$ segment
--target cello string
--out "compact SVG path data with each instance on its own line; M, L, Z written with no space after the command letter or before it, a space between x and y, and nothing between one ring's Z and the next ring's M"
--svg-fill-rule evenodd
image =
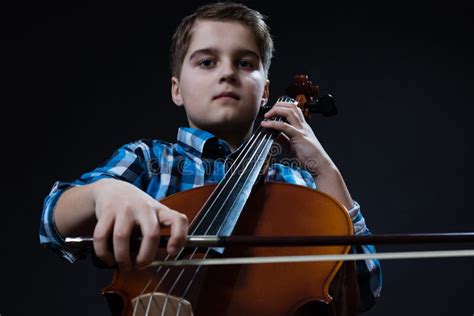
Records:
M178 307L178 310L180 310L184 299L185 298L200 270L200 267L197 267L194 272L191 278L188 282L183 294L179 295L180 299ZM256 154L260 151L260 147L262 147L262 143L266 142L265 138L269 135L267 133L258 145L249 162L244 168L237 181L232 188L231 191L234 191L236 186L238 185L238 182L250 165L252 160ZM211 222L208 226L204 234L207 235L207 234L223 209L230 195L227 195L227 198L222 203L220 207ZM174 283L167 293L166 302L170 294L181 279L184 271L183 269L174 282ZM208 258L207 257L211 248L208 248L205 254L204 253L204 258ZM198 248L195 248L191 257L192 258L196 252ZM223 222L225 221L229 214L228 213ZM222 224L219 230L219 232L222 228ZM255 165L252 166L254 169Z
M261 147L265 148L271 140L271 133L266 133L256 149L249 162L244 168L245 172L250 166L253 170L257 165L252 164L252 159L257 155L261 155ZM189 280L187 286L181 296L180 294L181 300L180 298L179 309L183 300L186 296L191 286L198 274L200 267L197 267L193 274L190 281ZM211 222L206 231L205 234L207 234L215 221L223 209L225 204L228 199L229 194L225 201L221 205L218 211ZM181 273L173 285L171 291L178 282L181 276ZM209 247L204 256L204 258L207 258L210 249ZM222 223L217 234L223 229L223 224ZM243 177L244 171L240 175L238 180ZM231 190L233 191L237 185L236 182ZM223 222L228 218L229 214L228 213Z
M143 304L139 298L135 304L134 303L133 316L135 316L137 311L139 301L143 308ZM143 295L148 287L151 283L152 279L150 278L144 288L140 293L138 296L139 297ZM147 314L151 305L151 301L153 301L155 303L154 299L150 298L146 308ZM162 281L166 276L170 270L170 268L168 268L161 280ZM155 274L159 272L162 268L161 265L155 272ZM170 255L167 255L164 260L166 261L169 259ZM151 296L153 296L153 292Z
M264 129L260 127L256 130L259 132L254 134L244 147L242 151L238 156L237 159L243 155L245 156L249 150L249 148L253 146L253 143L255 143L256 139L252 140L252 138L258 138L262 131ZM169 267L168 270L155 287L152 293L156 292L156 290L163 281L169 271ZM143 295L148 287L151 283L151 278L145 286L140 295ZM195 227L194 231L196 231L200 224L202 223L204 216L203 216L200 221ZM174 259L176 261L182 253L184 249L182 249ZM151 295L148 304L147 311L153 299L153 295ZM229 182L229 178L223 186L224 188ZM230 169L225 173L224 177L232 170ZM198 249L196 248L191 257L192 258ZM210 211L210 206L206 211L205 215ZM222 190L218 192L217 198L221 194ZM161 268L160 266L155 273L158 273ZM168 261L169 255L163 260ZM215 203L215 199L211 205L211 207ZM134 310L136 311L137 307L136 303ZM238 168L243 161L237 165ZM232 175L236 172L232 171ZM252 145L249 144L252 143Z
M252 160L257 154L260 150L260 148L264 142L267 142L263 147L269 143L265 138L272 135L267 133L258 145L249 162L244 168L243 171L246 171L249 167L255 168L255 164L251 165ZM223 203L220 206L217 212L211 222L208 226L204 234L207 234L223 209L226 202L229 198L228 194L227 197ZM192 277L190 281L188 281L187 287L182 295L180 295L181 299L180 304L188 292L200 269L199 266L194 272ZM167 294L169 295L174 288L178 283L184 271L182 271L176 279L173 285L170 289ZM232 187L231 192L235 190L235 188L238 184L238 182L241 179L245 172L242 172L239 176L238 180ZM210 248L209 247L204 256L205 259L209 253ZM196 252L197 248L196 247L191 256L192 258ZM226 217L223 221L223 224L229 215L228 213ZM220 226L219 231L222 229L222 225ZM215 203L216 199L212 202Z
M188 282L186 287L183 293L179 296L180 298L178 306L178 311L180 310L184 299L189 291L201 268L199 265L194 271L193 274ZM229 198L230 194L228 194L227 197L221 205L211 222L204 233L204 235L208 235L207 234L223 209L225 204ZM170 294L174 289L180 280L183 273L184 273L184 268L175 280L173 284L168 291L166 298L166 303ZM251 158L253 158L256 154L258 157L258 151L264 142L269 142L265 139L267 135L264 135L264 138L260 142L256 150ZM239 181L242 177L245 172L242 172L239 177L237 181L234 185L230 191L234 191ZM208 255L211 248L207 248L207 250L203 257L207 258ZM251 161L244 167L243 171L244 171L251 165ZM198 248L196 247L192 253L191 258L194 256ZM226 218L222 221L224 222L230 214L227 214ZM223 228L222 224L220 228L219 226L219 231ZM255 165L251 166L255 168ZM213 203L214 204L216 200L214 200Z
M186 289L184 290L184 294L180 295L179 298L178 311L179 311L183 302L185 296L190 288L190 287L197 275L200 270L201 266L198 266L193 273L191 279L188 283ZM166 306L167 301L170 294L174 289L174 288L178 283L185 269L181 269L180 273L167 293L165 300L165 304L164 305ZM207 258L207 254L208 255L211 248L207 248L207 250L203 257L203 258ZM195 254L198 248L197 249L196 247L191 256L192 259ZM165 309L166 308L164 306L163 313Z

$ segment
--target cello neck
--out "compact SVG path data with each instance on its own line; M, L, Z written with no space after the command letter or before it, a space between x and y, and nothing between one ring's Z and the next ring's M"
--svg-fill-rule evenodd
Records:
M262 173L261 171L268 159L269 153L274 140L280 132L260 127L259 126L247 142L236 159L232 163L227 170L225 175L204 205L196 218L191 224L190 235L216 235L227 236L231 234L250 194L252 189Z

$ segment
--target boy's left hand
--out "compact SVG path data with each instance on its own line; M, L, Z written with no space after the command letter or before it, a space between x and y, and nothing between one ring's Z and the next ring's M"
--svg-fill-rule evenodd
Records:
M291 149L297 159L301 163L300 167L307 170L312 173L313 177L317 177L327 168L331 167L333 163L314 133L312 129L307 123L301 110L296 103L286 102L278 102L264 115L265 119L269 119L274 116L278 115L286 119L286 121L281 121L265 120L260 123L262 127L273 129L282 132L282 136L289 142Z

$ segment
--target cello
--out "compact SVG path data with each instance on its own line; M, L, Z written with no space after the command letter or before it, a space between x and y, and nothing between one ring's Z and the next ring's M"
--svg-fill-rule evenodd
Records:
M288 262L281 264L259 265L205 266L153 266L143 270L126 272L115 269L112 283L102 290L108 301L113 315L302 315L316 312L320 315L355 315L357 307L354 267L339 260L315 262ZM272 143L278 136L277 132L259 127L242 149L234 163L230 166L221 182L182 192L164 198L160 202L187 215L190 220L190 236L254 236L262 238L276 236L351 236L353 232L352 222L344 206L327 194L301 186L283 183L262 183L261 173L268 165ZM220 245L187 247L181 250L177 256L172 258L162 250L157 259L163 262L177 262L183 259L202 259L212 258L296 256L309 253L316 255L347 255L350 249L348 244L335 244L328 246L308 246L303 248L272 246L257 249L239 246L223 249ZM320 99L318 86L313 86L306 76L297 76L293 85L287 90L287 94L297 101L306 116L311 112L319 112L325 115L334 115L336 111L330 95ZM169 234L169 230L163 229L162 234Z

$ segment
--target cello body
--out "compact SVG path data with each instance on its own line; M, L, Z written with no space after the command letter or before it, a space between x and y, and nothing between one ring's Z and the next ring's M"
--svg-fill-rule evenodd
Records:
M347 278L347 273L354 275L353 263L348 263L338 262L318 262L262 264L159 268L155 267L127 272L115 270L112 283L102 290L108 301L112 315L128 316L135 315L192 315L201 316L226 315L230 316L245 315L273 316L278 315L356 315L357 300L353 295L357 293L355 277ZM325 193L302 186L284 183L269 182L258 184L248 200L232 235L259 236L280 236L353 235L352 222L347 211L343 205ZM350 250L350 245L340 246L296 247L235 247L227 249L221 254L208 249L196 249L182 258L285 256L325 254L347 254ZM208 185L167 196L160 202L187 215L191 228L202 207L216 186ZM163 260L167 254L162 249L156 259ZM162 234L169 234L169 230L163 227ZM337 303L333 297L341 297Z

